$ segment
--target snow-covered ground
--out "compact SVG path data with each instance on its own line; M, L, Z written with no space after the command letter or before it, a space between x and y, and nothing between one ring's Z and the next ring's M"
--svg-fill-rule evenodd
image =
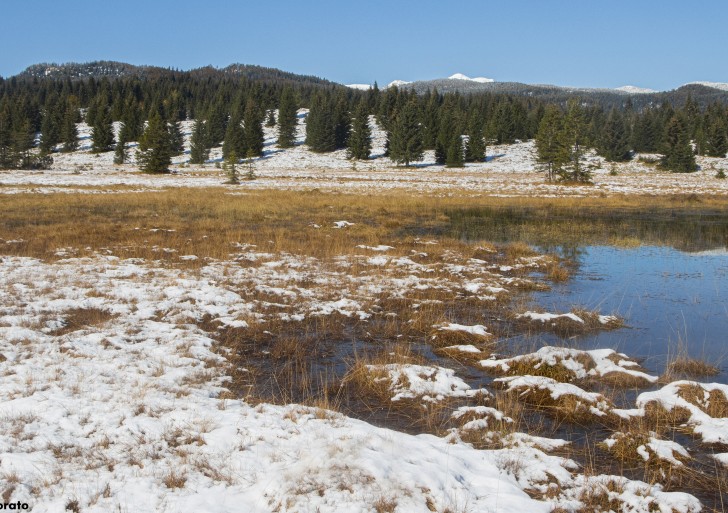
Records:
M546 182L543 173L536 170L534 141L487 147L487 162L471 163L460 169L448 169L435 163L433 151L426 152L424 160L411 168L398 167L384 156L385 134L371 117L373 140L372 160L355 162L347 159L345 150L324 154L311 153L305 144L305 109L299 110L298 144L292 149L278 149L275 128L265 128L265 151L263 157L255 160L254 167L258 179L233 187L244 188L317 189L325 191L347 191L363 193L391 190L400 190L439 195L460 194L506 196L538 196L542 197L641 194L665 195L686 193L709 194L728 194L728 181L714 178L719 168L728 172L728 158L698 157L702 170L689 174L678 174L661 171L636 159L630 162L614 165L618 175L609 174L613 166L592 153L587 164L593 167L594 186L566 186ZM90 128L82 123L78 128L82 139L80 151L69 154L55 153L53 168L47 171L0 171L0 193L77 191L90 192L112 191L115 186L123 185L128 190L144 190L171 187L218 187L227 179L214 163L221 161L221 148L213 149L210 161L202 166L188 165L189 152L173 159L173 175L153 176L140 174L133 161L134 147L130 149L131 163L118 166L113 164L113 153L90 154ZM192 122L186 120L182 125L187 140L191 133Z
M460 437L487 428L487 418L508 422L504 415L492 407L461 410L467 423L443 436L405 434L371 425L331 411L301 406L252 405L224 394L228 382L225 351L195 322L210 314L224 325L245 329L251 322L274 314L293 323L311 315L343 314L365 320L376 309L359 298L378 293L407 293L407 288L449 286L461 291L475 273L486 277L489 286L503 290L513 282L479 260L445 266L437 273L407 258L391 258L384 266L368 254L348 257L358 261L364 271L350 277L341 258L331 267L311 259L259 252L244 244L234 244L242 252L228 261L208 261L206 267L181 270L149 261L100 255L47 262L27 257L2 257L0 284L0 491L5 501L28 503L34 511L133 512L381 512L548 512L557 506L577 509L588 494L621 490L620 500L637 512L700 511L699 501L685 493L663 492L661 486L613 476L583 476L574 460L549 454L567 443L516 433L503 437L501 448L478 451ZM471 389L452 369L412 365L383 367L391 382L393 398L428 401L491 394ZM252 300L249 291L260 287L293 308L288 313L266 312L264 302ZM73 310L104 313L82 325L69 324ZM546 495L548 499L534 500L524 490ZM304 288L309 272L316 272L316 281ZM379 276L375 282L365 269ZM484 325L472 330L485 333Z

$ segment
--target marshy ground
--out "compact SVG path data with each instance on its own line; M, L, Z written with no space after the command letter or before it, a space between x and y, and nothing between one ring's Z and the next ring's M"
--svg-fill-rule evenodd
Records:
M581 336L599 331L623 329L624 321L612 312L587 310L578 305L554 313L532 308L531 295L570 280L577 264L565 247L599 241L613 245L727 243L723 196L688 196L537 199L515 198L431 197L397 193L372 195L295 191L178 188L166 191L5 195L2 200L0 311L0 492L5 500L27 500L46 512L71 505L85 512L137 507L174 511L177 504L204 504L208 493L223 493L257 511L333 511L344 503L359 511L484 511L493 488L481 475L500 478L505 504L531 511L669 511L700 511L722 511L728 488L728 385L710 382L722 365L679 354L657 373L627 353L580 348ZM448 450L462 467L482 465L480 478L463 471L459 486L437 464ZM420 461L380 445L392 436ZM687 243L679 235L679 226L700 233ZM386 466L375 465L385 454L396 454ZM133 498L146 485L146 505ZM283 468L290 469L285 478L268 485ZM543 333L559 343L542 347ZM392 435L357 421L400 432Z

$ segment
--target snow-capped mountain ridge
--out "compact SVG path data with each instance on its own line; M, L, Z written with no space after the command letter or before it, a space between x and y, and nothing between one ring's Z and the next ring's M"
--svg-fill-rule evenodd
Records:
M491 83L495 81L495 80L488 78L482 77L478 77L472 78L460 73L456 73L452 75L447 79L458 80L463 80L472 81L480 83Z

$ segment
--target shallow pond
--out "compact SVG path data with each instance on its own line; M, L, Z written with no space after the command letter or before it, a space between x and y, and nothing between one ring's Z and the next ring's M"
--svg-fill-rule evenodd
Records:
M585 337L578 342L581 348L613 348L632 357L644 358L644 366L654 373L662 373L667 358L680 352L694 358L704 359L721 368L721 375L709 378L722 382L728 382L728 252L726 248L690 253L667 247L645 246L626 249L607 246L590 246L577 251L578 270L570 281L554 287L551 291L534 294L534 302L546 310L556 312L568 311L575 304L588 309L621 316L625 319L626 327L613 331L606 331Z

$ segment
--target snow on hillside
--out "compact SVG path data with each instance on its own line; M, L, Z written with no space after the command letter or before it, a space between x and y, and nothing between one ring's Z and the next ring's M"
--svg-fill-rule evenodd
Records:
M234 187L241 189L258 188L300 189L314 188L330 191L372 192L397 189L430 194L485 194L503 196L539 196L544 197L631 194L681 194L688 189L699 194L728 194L728 180L715 179L716 172L721 169L728 174L728 159L697 156L701 170L686 175L662 172L636 159L630 162L616 164L618 175L610 175L611 165L593 153L589 154L587 164L593 168L595 186L565 186L547 182L537 168L533 141L487 146L487 162L467 163L464 168L450 169L437 164L432 150L425 151L423 160L408 168L398 166L385 155L386 134L371 115L372 143L372 158L365 161L348 160L345 149L329 153L313 153L305 144L307 109L299 109L296 145L289 149L278 149L276 128L264 127L265 142L264 155L252 161L256 179ZM134 159L136 143L130 144L128 164L113 165L113 152L91 154L90 127L83 123L79 124L80 150L72 153L54 153L52 170L17 170L0 172L0 195L29 191L102 193L113 191L113 187L123 186L128 190L153 190L169 187L220 187L226 180L220 168L222 161L220 146L213 149L205 165L189 165L189 143L193 122L185 120L182 124L186 148L185 154L173 158L171 174L160 176L140 173ZM245 164L241 164L241 173L245 172Z
M704 81L702 82L692 82L688 84L684 84L686 85L690 85L694 84L697 85L701 85L724 91L728 91L728 83L710 82Z
M386 86L387 88L392 87L398 87L412 83L412 82L401 80L395 80L391 82Z
M620 91L631 94L645 94L658 92L656 90L629 85L618 87L614 90Z
M495 81L489 78L481 77L471 78L461 73L457 73L452 75L447 79L459 80L472 81L480 83L491 83Z
M359 90L368 90L372 88L372 86L368 84L347 84L346 87Z

